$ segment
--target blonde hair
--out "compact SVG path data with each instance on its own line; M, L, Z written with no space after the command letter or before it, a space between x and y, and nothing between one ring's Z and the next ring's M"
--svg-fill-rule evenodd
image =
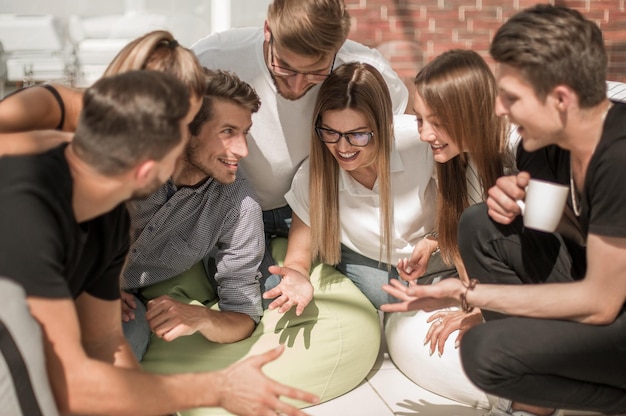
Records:
M346 40L350 29L350 19L343 0L274 0L269 6L268 11L267 22L274 40L279 46L300 55L317 57L335 54Z
M180 45L169 31L157 30L148 33L128 43L115 57L104 72L104 76L109 76L132 70L139 70L146 69L169 73L183 82L194 96L202 98L205 88L203 69L194 53L190 50Z
M475 51L455 49L445 52L426 65L417 75L415 79L416 92L437 117L443 130L457 146L461 152L458 156L445 163L436 166L439 181L437 227L439 235L439 243L444 261L449 264L458 262L460 258L457 242L457 227L461 213L469 206L466 174L468 166L466 151L470 154L477 167L477 175L483 187L483 198L486 199L486 192L504 172L508 126L505 119L497 116L495 112L495 103L497 92L495 77L483 59Z
M341 256L338 186L339 167L334 157L323 142L317 138L315 128L321 121L326 111L349 109L360 112L365 118L374 134L368 146L375 146L380 200L380 258L385 251L387 265L391 260L392 208L390 174L390 155L393 142L393 118L391 98L385 82L380 73L371 65L353 62L339 67L325 80L320 89L314 111L313 119L315 123L311 131L310 162L310 219L312 258L333 265L339 263Z

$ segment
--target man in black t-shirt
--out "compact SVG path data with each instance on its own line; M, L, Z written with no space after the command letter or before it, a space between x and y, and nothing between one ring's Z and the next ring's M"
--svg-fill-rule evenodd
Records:
M164 183L172 173L176 162L187 143L187 125L193 116L190 104L194 100L181 82L164 72L133 71L101 79L85 92L83 110L72 142L38 155L4 157L0 162L0 274L24 287L28 309L43 332L43 349L51 388L60 414L162 414L192 407L221 406L237 414L258 414L270 408L299 416L300 411L278 400L281 395L311 401L313 397L303 392L280 385L266 378L259 368L282 353L279 348L218 372L163 376L142 372L122 334L119 277L128 247L129 219L122 201L148 195ZM26 406L29 398L16 391L22 414L55 414L34 386L38 410ZM11 371L0 370L0 385L14 375L20 361L5 344L0 344L0 350ZM0 335L11 334L19 347L24 337L12 331L13 324L0 325ZM28 352L23 351L26 366L30 367ZM30 342L37 343L37 333L33 333ZM13 399L3 395L0 404ZM12 318L0 313L1 321Z
M459 246L469 277L477 279L465 287L459 280L448 279L430 287L411 287L387 286L387 291L404 300L402 304L383 308L390 311L460 305L465 312L479 306L487 322L471 329L462 337L461 348L462 363L469 378L486 392L502 397L490 412L491 416L554 415L561 408L616 414L626 412L626 182L626 104L607 101L605 84L607 57L600 28L576 11L559 6L537 5L510 18L496 33L489 51L497 63L496 75L498 86L497 111L516 125L522 140L518 158L519 174L500 178L490 191L487 203L466 209L459 223ZM582 238L576 242L563 233L546 233L524 228L517 201L525 198L525 190L531 176L569 185L571 190L568 204Z

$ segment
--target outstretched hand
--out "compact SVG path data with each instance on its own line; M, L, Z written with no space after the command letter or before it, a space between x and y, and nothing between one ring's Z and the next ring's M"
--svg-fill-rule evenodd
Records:
M280 400L282 396L315 404L320 400L314 395L304 391L281 384L268 378L262 371L262 367L266 364L277 359L284 352L284 346L282 345L263 354L252 357L230 366L219 372L222 377L218 384L219 390L220 406L237 415L248 416L275 416L280 413L290 416L306 416L306 414L297 408Z
M399 303L386 304L382 305L380 309L385 312L402 312L418 310L431 311L452 306L458 306L460 303L460 295L465 289L460 279L450 278L431 285L418 285L414 284L406 286L395 279L390 280L390 284L383 285L382 289L389 294L401 300Z
M283 313L288 312L294 305L296 308L296 315L300 316L313 297L313 288L308 277L298 271L288 267L282 267L273 265L269 267L270 273L282 275L281 281L277 286L267 291L263 295L263 299L270 299L277 298L267 307L270 309L278 309L278 312Z

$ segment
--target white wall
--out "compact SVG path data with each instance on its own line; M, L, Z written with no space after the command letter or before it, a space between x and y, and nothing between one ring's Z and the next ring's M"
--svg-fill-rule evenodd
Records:
M143 9L150 11L169 13L186 13L197 17L210 26L211 18L211 0L106 0L102 1L86 0L0 0L0 13L29 14L52 14L64 20L68 19L70 15L77 15L83 17L89 17L107 15L123 14L129 9ZM262 25L267 11L267 7L271 0L229 0L231 12L231 27L252 26Z
M169 30L183 46L189 47L197 40L217 30L246 26L262 26L270 0L45 0L0 0L0 43L4 45L5 55L0 53L0 97L3 97L3 80L8 80L9 84L29 81L53 80L87 86L100 77L104 69L115 55L127 42L152 30L161 29ZM51 15L55 17L54 29L33 24L33 18L18 22L10 15L17 15L21 18L27 15ZM42 49L44 53L35 57L18 55L21 48L10 48L16 45L28 45L27 50ZM55 52L50 56L51 45L60 43L65 45L62 53ZM33 26L41 28L32 30Z

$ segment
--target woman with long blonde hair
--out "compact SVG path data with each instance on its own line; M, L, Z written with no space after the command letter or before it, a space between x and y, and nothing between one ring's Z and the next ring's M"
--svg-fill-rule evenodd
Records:
M395 266L402 257L412 256L414 251L427 251L430 241L423 238L433 231L436 205L436 186L433 176L434 163L428 145L419 141L412 115L393 116L389 92L380 73L369 64L349 63L337 68L322 84L314 110L309 160L304 162L294 177L291 189L285 196L293 212L287 255L283 267L274 267L269 270L283 276L281 283L263 296L276 299L269 306L284 312L296 305L296 313L300 313L312 298L312 288L308 280L311 262L318 261L333 265L355 283L376 308L395 299L381 290L382 285L399 277ZM420 280L422 284L453 275L454 269L442 263L436 253Z

